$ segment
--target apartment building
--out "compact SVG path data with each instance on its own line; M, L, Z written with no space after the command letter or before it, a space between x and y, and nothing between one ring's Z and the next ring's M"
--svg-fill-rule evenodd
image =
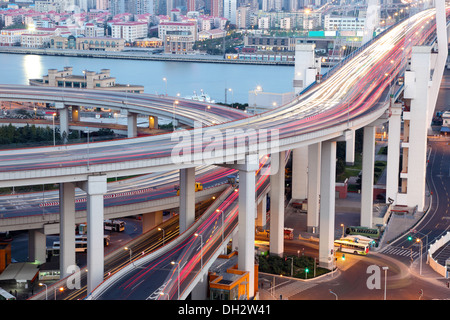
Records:
M125 41L129 42L133 42L137 39L147 37L148 33L148 28L147 23L143 22L116 22L111 25L112 38L121 38L125 39Z

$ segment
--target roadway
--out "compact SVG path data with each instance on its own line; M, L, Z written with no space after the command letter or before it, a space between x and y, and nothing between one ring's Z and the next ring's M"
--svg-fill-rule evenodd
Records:
M248 118L210 127L221 131L222 136L227 130L241 129L250 134L252 138L259 138L256 134L247 130L277 130L280 151L286 150L315 141L325 140L341 136L346 129L363 127L380 117L387 108L390 87L397 75L403 71L412 46L428 43L434 38L433 32L436 24L427 24L431 17L430 10L418 14L411 19L411 23L403 22L347 60L345 64L325 77L321 83L311 88L297 99L279 108ZM173 163L172 152L179 145L169 133L156 136L123 141L114 143L94 143L90 147L89 171L86 156L80 153L78 149L69 146L64 149L43 148L38 150L0 152L0 179L4 182L10 180L9 184L31 184L30 177L60 180L62 176L77 172L77 179L85 179L88 172L102 172L107 175L128 174L122 169L126 163L133 170L163 170L169 167L180 167L180 163ZM89 91L64 90L64 101L69 104L82 101L106 105L127 106L137 111L142 109L148 112L144 107L146 96L136 94L104 93ZM42 96L46 100L57 100L62 91L49 88L33 88L31 93L29 87L11 86L0 86L0 97ZM263 148L261 143L247 143L244 148L239 148L227 137L227 151L231 151L236 159L241 159L246 152L267 152L267 147ZM222 156L203 152L202 162L218 163L224 161ZM224 149L223 141L203 141L202 148L211 147ZM192 116L199 113L201 107L190 101ZM417 31L419 36L411 37L405 41L405 33L408 29L406 36ZM181 146L192 149L191 141L183 142ZM187 162L185 166L194 166L193 162ZM122 148L119 155L116 151L118 147ZM24 179L16 180L19 175Z
M373 48L372 55L364 51L351 60L336 73L332 75L324 82L306 93L304 99L299 99L298 104L305 108L295 109L291 103L274 111L244 120L247 126L254 128L270 128L274 127L280 130L280 140L298 134L297 130L306 132L312 128L319 129L330 125L330 121L335 123L344 122L360 117L370 110L381 108L380 101L385 101L390 85L389 77L378 77L374 71L381 71L383 76L386 72L399 72L400 66L404 60L402 56L405 50L402 31L393 38L399 37L396 44L389 43L390 49L394 48L387 57L376 49L386 44L383 38L378 40L382 42ZM152 288L167 294L169 299L176 299L180 297L174 288L182 286L182 293L191 280L192 270L199 269L199 261L198 245L193 245L194 241L199 242L191 236L190 241L186 240L181 243L177 250L181 250L181 256L172 252L170 256L164 255L163 260L157 260L157 265L162 265L165 273L160 276L153 275L156 265L152 264L142 264L143 271L132 270L126 277L121 277L114 283L110 283L108 289L98 298L107 299L146 299L151 291L148 286L152 283ZM356 82L349 81L354 87L331 87L334 83L331 79L347 84L340 75L344 75ZM169 267L170 261L180 261L181 275L174 275L179 268ZM331 98L348 97L347 89L351 92L349 96L356 100L349 102L336 101ZM212 230L197 229L197 233L206 232L209 238L213 236ZM167 279L164 281L144 281L150 272L153 279ZM369 74L364 73L358 74L362 69L371 70ZM291 122L285 123L288 113ZM425 36L422 40L429 37L429 33L425 32ZM318 92L320 92L320 104L317 99ZM233 122L236 127L240 121ZM394 66L396 60L399 65ZM331 91L331 96L326 95ZM189 259L184 257L189 254ZM314 125L310 124L314 119ZM311 96L316 98L310 100ZM293 117L298 120L293 121ZM210 221L215 221L216 217ZM206 248L206 253L210 252Z

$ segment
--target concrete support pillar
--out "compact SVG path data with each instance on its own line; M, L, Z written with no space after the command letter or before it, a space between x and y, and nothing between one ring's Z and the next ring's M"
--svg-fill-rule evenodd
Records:
M322 141L321 156L321 169L320 194L321 198L320 205L320 226L319 249L319 266L328 269L332 269L334 264L332 250L334 250L334 239L335 217L335 183L336 161L336 141Z
M60 277L63 278L72 273L67 271L69 266L76 265L75 252L75 185L72 183L61 183L59 191L60 211Z
M270 177L270 182L271 186L270 191L270 247L269 245L270 254L275 255L282 256L284 251L284 226L285 192L285 176L284 172L285 166L285 152L283 151L278 153L273 153L271 156L271 166L279 167L277 171L272 173Z
M207 295L209 288L208 277L208 273L206 272L202 274L202 278L197 284L191 292L191 299L194 300L208 300Z
M318 232L319 224L320 198L321 164L321 142L308 146L308 194L307 199L308 197L307 218L307 232Z
M180 169L180 207L179 214L180 234L187 230L195 221L195 167L191 167L193 168Z
M389 203L389 199L391 199L396 203L397 196L399 188L399 169L400 149L401 127L401 120L402 108L401 104L393 104L391 107L391 115L389 119L388 136L388 148L387 161L386 184L386 203Z
M251 155L246 157L245 165L239 169L239 176L240 180L239 185L239 204L238 223L239 227L238 238L238 246L239 250L238 259L238 269L240 270L249 272L249 297L254 298L254 280L255 276L254 263L255 222L255 193L256 189L255 182L255 174L258 167L258 157L255 155Z
M28 255L28 261L33 262L44 263L46 260L46 236L43 229L32 229L28 231L29 236Z
M409 114L410 118L409 143L406 189L407 191L407 206L412 207L417 205L418 211L423 211L424 206L426 167L427 131L429 124L426 120L429 118L428 112L430 72L431 66L431 47L426 46L412 48L411 65L411 71L405 72L405 84L410 86L409 90L405 90L405 98L411 98L411 104Z
M355 131L353 130L346 130L344 133L346 144L346 165L350 165L352 166L354 165L355 151Z
M88 295L98 285L103 281L104 267L104 201L103 197L107 190L106 175L94 175L92 176L88 176L87 182L83 183L83 189L87 194L87 237L88 241L87 246L87 266L88 270L87 285L87 289Z
M128 112L127 115L127 132L128 138L138 137L137 136L137 115L136 113Z
M257 205L257 211L256 226L262 228L260 229L265 229L266 227L267 203L267 197L268 196L264 195L261 200Z
M69 132L69 121L68 106L66 106L62 103L55 103L55 107L58 111L59 115L60 127L60 132L62 140L64 144L67 143Z
M364 126L363 153L362 161L361 202L361 212L360 225L364 227L372 228L373 212L373 194L374 176L375 142L375 126Z
M158 121L158 117L156 116L149 116L149 128L152 129L157 129L159 128Z
M79 112L79 106L72 106L71 108L72 118L72 122L78 122L80 117Z
M293 150L292 165L292 199L307 199L308 174L308 146L304 146Z
M153 212L147 213L142 215L142 233L145 233L156 227L162 223L163 221L163 211L155 211L157 212Z

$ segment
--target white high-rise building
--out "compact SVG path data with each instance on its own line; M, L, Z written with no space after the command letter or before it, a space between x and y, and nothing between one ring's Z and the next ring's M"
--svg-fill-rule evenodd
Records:
M229 20L231 24L235 24L236 26L236 17L237 5L237 1L235 0L224 0L224 17L228 19Z

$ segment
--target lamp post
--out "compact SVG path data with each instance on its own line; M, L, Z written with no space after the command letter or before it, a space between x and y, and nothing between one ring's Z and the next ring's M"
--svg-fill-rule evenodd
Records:
M52 117L53 129L53 143L54 147L56 145L55 130L55 120L56 112L54 112L52 116L54 117Z
M180 300L180 274L179 267L180 267L179 263L172 261L171 264L174 265L176 264L177 265L178 277L178 300Z
M342 222L340 225L342 228L342 237L345 237L345 226Z
M158 226L158 231L162 231L163 237L163 246L165 242L165 232L163 228L159 227Z
M382 268L385 272L385 279L384 294L384 300L386 300L386 296L387 284L387 270L390 269L386 266L382 267Z
M39 283L39 286L45 286L45 298L46 296L45 300L47 300L48 296L47 289L48 289L47 285L43 283Z
M420 243L420 275L422 275L422 256L423 242L420 238L416 238L416 242L419 243Z
M172 122L174 132L175 130L175 109L177 104L178 106L179 101L177 100L175 100L173 104L173 120Z
M169 95L167 93L167 78L165 77L162 79L165 83L165 96Z
M201 245L201 267L203 270L203 242L202 235L197 233L193 234L196 236L194 237L200 237Z
M55 286L54 291L54 300L56 300L56 295L57 289ZM62 291L63 293L64 289L63 287L59 287L58 289L61 293Z
M219 209L216 209L216 212L221 213L222 230L222 244L224 240L224 211Z
M130 263L132 263L132 252L131 248L125 247L124 246L124 250L129 250L129 255Z

